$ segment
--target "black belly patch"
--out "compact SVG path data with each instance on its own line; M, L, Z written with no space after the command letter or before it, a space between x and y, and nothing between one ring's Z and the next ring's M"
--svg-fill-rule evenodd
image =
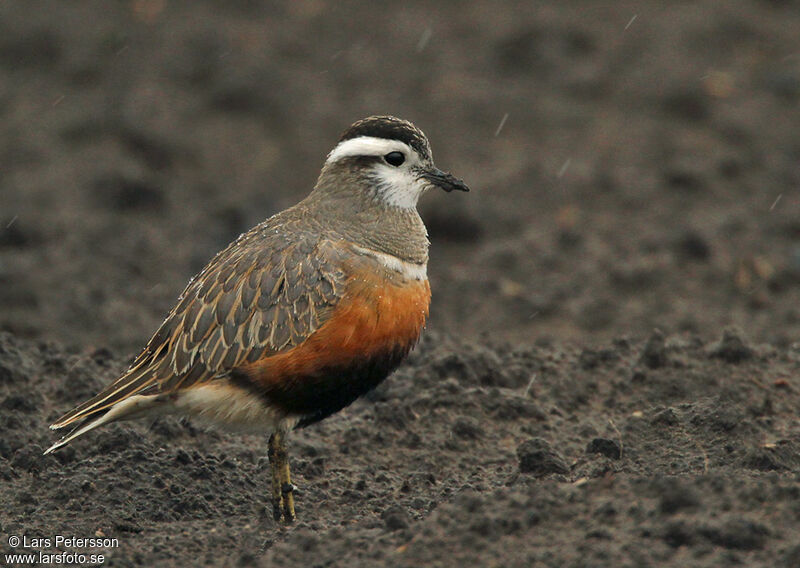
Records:
M324 368L310 376L286 376L278 383L270 384L267 388L252 381L245 373L233 371L230 378L231 382L258 394L265 399L268 405L276 407L287 414L302 416L295 428L304 427L322 420L344 408L376 387L396 369L408 353L410 348L396 348L381 355L364 356L343 367L330 367Z

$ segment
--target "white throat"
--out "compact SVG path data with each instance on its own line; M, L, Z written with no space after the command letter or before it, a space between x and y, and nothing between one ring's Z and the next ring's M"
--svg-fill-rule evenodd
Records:
M384 164L378 164L373 170L377 194L387 205L407 209L412 209L416 208L419 198L428 187L426 182L416 178L407 170L403 171Z

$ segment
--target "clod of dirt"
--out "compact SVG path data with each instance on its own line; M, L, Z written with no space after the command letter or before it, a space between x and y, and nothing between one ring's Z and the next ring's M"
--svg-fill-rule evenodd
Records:
M584 370L591 370L595 369L601 365L616 362L619 358L619 353L612 349L598 349L584 348L579 355L579 365Z
M481 433L481 428L477 420L471 417L465 416L460 416L455 419L452 427L452 431L455 436L462 439L476 439L480 437Z
M622 454L621 448L618 442L614 440L603 438L594 438L587 446L586 453L591 454L601 454L611 459L620 459Z
M768 446L762 446L750 449L746 453L741 463L745 468L762 471L793 471L800 467L800 456L798 452L797 444L788 441Z
M38 405L41 401L35 399L39 399L42 397L37 397L33 398L20 395L11 395L0 401L0 409L7 411L32 412L38 409Z
M670 407L665 409L659 410L652 415L651 423L655 425L674 426L680 423L680 420L676 410Z
M754 350L747 345L743 333L739 329L732 327L724 329L722 338L717 342L711 346L709 352L711 357L715 358L719 358L729 363L736 364L754 357Z
M468 353L461 353L453 352L444 354L437 357L433 364L438 376L455 377L464 384L478 384L488 386L498 386L512 388L520 386L513 378L509 377L496 354L490 350L477 345Z
M1 362L0 363L0 384L7 383L11 383L16 382L19 378L14 368Z
M36 445L22 448L16 451L12 457L11 462L11 466L15 469L31 473L39 472L42 466L42 462L41 455L44 449L37 445Z
M517 447L517 454L519 461L519 465L521 473L531 473L538 477L554 473L559 474L565 474L569 472L569 468L563 459L551 446L547 441L541 438L534 438L524 442Z
M641 355L640 362L650 369L657 369L665 366L667 362L667 358L664 335L660 330L654 330L650 336Z
M665 514L671 515L683 510L690 509L697 507L700 503L699 499L695 491L690 484L673 477L667 477L653 481L653 486L660 495L659 510Z
M407 529L410 525L410 518L406 510L398 504L393 504L383 511L381 517L385 524L387 530L392 531Z
M769 531L763 524L743 519L732 519L718 526L705 526L699 528L699 534L715 545L731 549L746 550L760 549L764 547Z
M688 522L680 521L669 524L663 538L670 546L677 547L691 545L702 539L713 545L735 550L755 550L763 548L770 533L764 525L742 518L735 518L719 524L697 525Z
M739 406L718 397L714 397L697 404L693 405L688 414L690 424L698 426L702 426L714 432L727 433L739 428L746 428L749 423L743 409Z

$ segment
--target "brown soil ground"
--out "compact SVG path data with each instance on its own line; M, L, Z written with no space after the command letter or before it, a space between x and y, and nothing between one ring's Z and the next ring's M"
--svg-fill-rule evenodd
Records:
M254 2L136 0L123 2L0 2L0 566L12 537L115 537L103 566L794 566L800 565L800 343L800 2L784 0L713 3L473 2L293 2L283 9ZM338 134L354 120L376 113L408 117L429 133L438 163L471 184L470 195L428 195L420 208L431 234L432 317L425 338L405 366L367 398L290 438L300 521L290 528L277 527L266 513L266 438L219 433L173 419L107 427L53 457L40 454L55 438L46 425L114 378L152 333L190 276L238 233L305 196Z

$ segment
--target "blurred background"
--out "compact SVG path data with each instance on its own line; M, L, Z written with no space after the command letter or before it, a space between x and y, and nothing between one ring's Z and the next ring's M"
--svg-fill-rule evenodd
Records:
M135 0L82 2L7 1L0 3L0 327L22 336L63 342L80 350L105 346L127 355L144 344L193 274L240 232L307 195L328 152L347 125L370 114L392 114L412 120L429 135L438 165L465 179L474 191L468 195L427 195L420 209L431 233L432 328L480 341L485 337L517 343L568 339L592 345L622 335L643 336L654 328L717 337L723 325L736 324L757 341L794 343L800 327L800 11L793 1L667 2L468 2L296 2Z

